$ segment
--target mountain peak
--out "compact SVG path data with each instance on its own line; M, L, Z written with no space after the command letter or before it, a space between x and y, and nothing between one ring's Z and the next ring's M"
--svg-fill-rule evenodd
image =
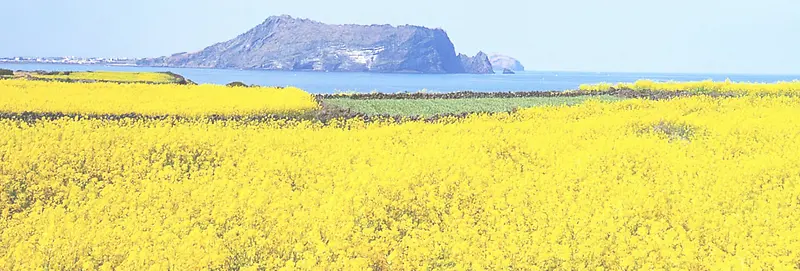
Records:
M287 15L269 17L261 24L230 40L212 45L198 52L143 60L136 64L147 66L288 70L426 73L491 73L491 65L485 65L487 57L482 53L473 58L457 56L452 42L443 29L432 29L420 26L363 25L351 24L327 24L307 19L298 18Z
M473 57L470 57L464 54L457 54L460 60L462 65L467 73L475 73L479 74L488 73L494 73L493 68L489 59L487 55L484 52L480 51Z
M297 19L289 15L283 14L284 15L270 16L262 23L264 25L269 24L273 24L282 22L291 21L297 20Z

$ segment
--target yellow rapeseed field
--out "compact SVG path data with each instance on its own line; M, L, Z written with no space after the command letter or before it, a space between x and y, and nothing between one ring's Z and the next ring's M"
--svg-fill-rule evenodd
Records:
M800 266L800 98L771 96L728 98L691 97L665 101L628 100L614 103L592 102L570 107L541 107L506 114L480 115L438 123L406 122L401 124L340 121L324 126L307 122L249 122L194 120L80 120L0 121L0 270L206 270L440 270L793 270ZM192 89L175 87L162 89L190 93Z
M672 81L666 82L657 82L650 80L639 80L633 83L622 83L612 84L608 83L592 84L586 84L580 85L579 90L593 92L602 91L606 91L613 87L617 89L625 88L640 91L684 91L705 93L710 92L721 92L741 94L767 94L790 95L800 95L800 81L769 83L733 82L729 80L723 81L714 81L708 80L704 81L682 82L676 82Z
M91 72L69 72L69 74L48 75L38 74L32 74L32 76L40 78L55 79L89 80L125 82L146 82L167 83L175 81L174 77L166 73L150 72L125 72L103 71L93 71Z
M17 113L24 112L80 114L122 114L135 113L145 115L199 116L218 115L251 115L297 113L315 109L319 106L310 94L296 88L232 88L215 85L187 85L165 84L160 85L144 84L88 83L70 83L18 80L0 80L0 112L10 112Z

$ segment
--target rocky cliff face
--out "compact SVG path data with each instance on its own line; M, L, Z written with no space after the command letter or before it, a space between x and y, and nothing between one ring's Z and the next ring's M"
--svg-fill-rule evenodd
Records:
M201 51L192 53L180 53L166 57L143 59L137 62L138 65L153 66L253 69L285 70L335 71L393 72L422 73L492 73L491 65L484 67L483 62L489 63L488 57L482 53L475 57L466 59L455 54L454 46L445 32L440 29L431 29L417 26L363 25L330 25L306 19L299 19L286 15L270 17L261 24L231 40L213 45Z
M511 57L499 54L491 54L489 58L494 70L499 70L508 69L514 71L524 71L524 66L517 60Z
M472 73L481 74L494 73L491 62L486 54L480 51L476 56L472 57L463 54L459 54L458 56L462 66L463 66L466 73Z

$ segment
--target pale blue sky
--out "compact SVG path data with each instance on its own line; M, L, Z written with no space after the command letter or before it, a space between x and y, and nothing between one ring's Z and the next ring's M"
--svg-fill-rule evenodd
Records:
M800 74L800 0L614 0L602 1L580 0L539 1L527 0L483 1L464 0L460 1L416 0L394 1L356 0L228 0L222 1L190 0L12 0L2 3L0 56L61 56L140 57L160 56L183 51L195 51L217 42L229 39L260 23L269 16L284 14L331 23L384 24L413 24L446 29L458 51L472 55L479 50L504 53L519 58L529 70L748 73Z

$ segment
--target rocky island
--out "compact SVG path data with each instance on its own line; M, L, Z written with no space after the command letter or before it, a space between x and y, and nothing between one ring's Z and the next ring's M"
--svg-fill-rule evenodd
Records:
M494 70L502 70L507 69L513 71L524 71L524 66L516 59L509 56L493 53L495 54L489 55L489 59Z
M473 57L456 53L453 44L444 30L408 25L401 26L381 25L333 25L284 15L269 17L261 24L231 40L210 46L198 52L188 53L179 53L164 57L139 59L137 65L143 66L249 69L312 71L353 72L443 73L473 73L486 74L493 73L492 65L487 55L482 52Z

